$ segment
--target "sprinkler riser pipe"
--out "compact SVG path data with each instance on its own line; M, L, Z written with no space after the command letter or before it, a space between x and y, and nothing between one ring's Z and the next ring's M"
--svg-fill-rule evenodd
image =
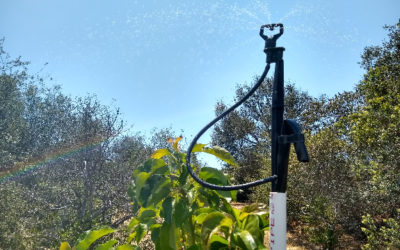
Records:
M280 167L278 164L278 159L279 145L278 141L279 137L282 133L283 122L284 102L284 62L282 59L275 62L275 72L273 82L272 105L271 115L272 119L271 128L271 167L272 175L278 175L279 179L279 171ZM282 190L278 190L277 181L273 181L272 184L272 192L279 192Z
M269 223L270 221L270 250L286 250L286 233L287 229L286 200L287 200L286 193L274 192L270 192L270 201L269 199L270 207L270 212L269 214L270 218Z

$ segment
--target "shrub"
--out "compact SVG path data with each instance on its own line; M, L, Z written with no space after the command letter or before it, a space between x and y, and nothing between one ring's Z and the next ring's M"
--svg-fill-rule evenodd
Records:
M340 233L339 227L337 221L337 214L333 206L330 205L328 200L321 197L317 197L312 203L305 208L306 212L302 219L306 223L305 230L311 242L321 245L323 249L333 249L337 246Z
M266 249L263 243L265 230L269 228L267 214L260 212L255 205L245 207L240 211L232 207L228 200L235 199L236 191L216 191L207 189L201 186L190 177L185 165L186 154L179 151L178 143L180 138L172 142L172 149L158 149L151 158L133 172L133 182L129 189L128 193L132 200L133 208L137 216L132 219L126 229L128 236L122 242L112 239L100 245L95 249L114 249L116 244L119 243L116 249L140 249L138 245L147 234L151 234L151 240L154 244L156 249L188 249L192 250L199 249ZM200 178L211 183L221 185L229 185L228 178L220 170L204 167L196 170ZM86 249L97 239L114 231L109 228L104 228L96 231L87 232L86 236L77 243L76 249ZM204 152L212 154L228 163L234 162L232 156L225 150L219 147L208 148L203 144L197 144L192 152ZM64 242L59 249L69 249L69 244Z
M367 243L361 249L384 249L382 248L391 249L400 249L400 209L398 209L397 214L394 218L384 219L379 224L374 220L370 214L363 216L362 222L366 227L362 227L362 231L366 234L367 238Z

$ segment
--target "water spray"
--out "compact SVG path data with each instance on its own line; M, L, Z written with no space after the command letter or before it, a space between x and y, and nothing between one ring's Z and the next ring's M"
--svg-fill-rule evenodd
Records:
M271 181L272 187L270 197L270 249L286 249L286 195L287 179L290 145L293 144L297 155L297 159L301 162L308 162L309 158L305 143L304 134L302 134L300 125L294 120L283 120L284 106L284 70L283 51L286 49L282 47L276 47L276 41L283 33L284 29L282 23L262 25L260 28L260 36L265 40L266 66L262 74L256 83L244 97L205 126L193 139L187 151L186 164L188 171L195 181L205 187L216 190L223 190L225 191L243 189L260 185ZM271 176L253 182L229 186L222 186L209 183L199 178L194 172L190 163L192 151L198 140L208 129L243 103L254 93L263 82L270 68L270 63L275 63L275 69L273 82L272 103L271 113L272 117L271 132ZM267 28L271 31L279 27L279 33L269 36L264 35L264 29Z

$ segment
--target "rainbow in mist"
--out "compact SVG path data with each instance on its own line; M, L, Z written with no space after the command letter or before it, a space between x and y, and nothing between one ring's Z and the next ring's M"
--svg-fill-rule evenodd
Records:
M99 145L107 140L107 139L99 137L94 139L84 144L81 143L73 145L69 147L65 147L47 154L45 156L38 159L31 159L27 161L23 162L19 162L15 163L13 167L8 169L4 171L0 171L0 184L17 178L33 172L41 168L46 166L47 164L55 162L60 159L67 158L73 155L86 150L91 149Z

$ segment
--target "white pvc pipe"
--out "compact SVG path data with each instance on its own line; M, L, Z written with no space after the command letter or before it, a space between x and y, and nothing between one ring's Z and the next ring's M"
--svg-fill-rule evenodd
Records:
M286 231L287 219L286 214L287 210L286 205L286 193L272 192L270 194L270 250L286 250Z

